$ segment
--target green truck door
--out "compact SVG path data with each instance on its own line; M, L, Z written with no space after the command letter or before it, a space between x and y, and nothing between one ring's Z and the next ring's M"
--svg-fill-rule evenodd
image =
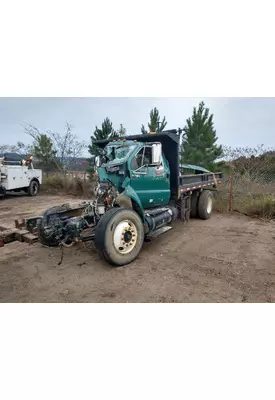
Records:
M131 186L135 191L139 197L144 208L154 207L156 206L168 204L170 197L170 172L165 160L164 159L162 165L158 167L150 165L152 161L152 148L149 146L145 146L140 149L131 161L129 166L131 181Z

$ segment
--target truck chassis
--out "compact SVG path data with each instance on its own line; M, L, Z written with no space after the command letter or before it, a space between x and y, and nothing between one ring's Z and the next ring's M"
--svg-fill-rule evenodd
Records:
M131 263L138 255L145 240L156 237L170 229L173 222L178 219L186 223L191 216L206 219L211 217L213 206L213 192L222 178L222 173L212 173L198 166L194 166L197 173L189 175L180 174L179 154L180 130L158 132L155 136L150 134L129 136L119 140L109 139L95 142L101 151L103 161L98 163L98 183L95 189L95 198L72 209L67 205L52 208L46 211L43 216L31 222L37 224L37 231L40 242L44 245L69 247L78 242L82 242L87 245L93 243L98 251L111 265L120 266Z
M77 208L72 208L67 204L49 209L41 216L26 220L26 228L31 231L36 227L39 240L44 246L59 246L70 247L81 241L88 248L95 246L99 252L113 265L124 265L134 260L125 256L131 248L137 246L138 254L142 246L143 241L158 236L172 228L170 224L179 218L182 222L188 222L190 218L209 219L212 213L213 193L223 174L217 174L205 174L181 177L180 199L165 206L144 210L147 224L143 224L137 208L133 204L129 207L122 207L117 204L111 185L100 191L99 186L95 189L96 195L95 199L89 202L82 202ZM115 216L122 220L122 225L118 228L119 238L117 242L117 249L124 256L117 258L113 255L109 255L105 248L109 239L105 236L106 226ZM138 235L137 230L143 230L144 234L140 232L141 238L141 247L134 238ZM129 215L132 215L136 222L135 224L129 224ZM137 222L137 217L141 223Z

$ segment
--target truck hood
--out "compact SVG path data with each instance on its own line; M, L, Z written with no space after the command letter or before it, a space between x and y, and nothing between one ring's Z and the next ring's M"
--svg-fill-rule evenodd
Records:
M109 182L113 184L120 193L122 190L122 184L125 179L125 164L121 164L117 165L116 164L108 165L107 164L103 166L98 168L98 178L99 182Z

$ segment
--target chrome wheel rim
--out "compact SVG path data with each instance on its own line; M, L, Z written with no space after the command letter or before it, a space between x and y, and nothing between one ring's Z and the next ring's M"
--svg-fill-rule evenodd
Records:
M117 251L121 254L127 254L131 252L134 248L136 246L137 240L137 229L135 225L132 221L126 220L119 222L114 231L113 238L113 243L116 250Z
M213 202L211 197L209 195L208 199L207 208L207 212L208 214L211 213L212 209L212 206Z

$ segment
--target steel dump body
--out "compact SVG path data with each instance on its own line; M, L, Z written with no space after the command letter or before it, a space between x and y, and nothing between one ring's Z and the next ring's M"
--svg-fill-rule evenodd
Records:
M200 189L210 188L215 186L219 183L221 183L222 175L222 173L203 173L203 174L181 175L180 174L179 180L180 188L181 192L186 192L195 190Z

